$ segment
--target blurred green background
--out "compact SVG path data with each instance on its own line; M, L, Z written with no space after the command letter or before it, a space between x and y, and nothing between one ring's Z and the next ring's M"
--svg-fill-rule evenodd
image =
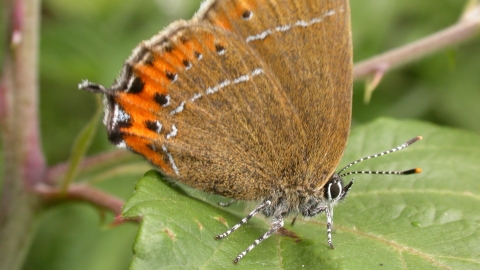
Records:
M94 113L96 104L93 95L76 89L83 78L109 86L113 82L124 61L139 42L152 36L176 19L189 19L198 8L200 0L142 0L132 1L98 0L70 1L62 0L44 0L42 4L40 63L40 99L42 140L48 161L52 165L67 160L73 139ZM385 76L368 105L363 103L364 82L356 82L354 91L353 126L369 122L380 116L420 119L441 125L455 127L479 133L480 69L480 39L478 35L469 41L392 71ZM133 223L114 228L104 226L114 219L110 214L103 216L92 206L76 203L48 208L39 218L39 227L24 269L125 269L131 257L131 248L137 228ZM453 24L460 17L466 1L456 0L363 0L351 2L355 62L419 39ZM133 192L135 182L143 173L139 172L118 177L113 181L99 182L98 187L125 199ZM105 132L101 126L89 154L98 153L112 149L107 140Z

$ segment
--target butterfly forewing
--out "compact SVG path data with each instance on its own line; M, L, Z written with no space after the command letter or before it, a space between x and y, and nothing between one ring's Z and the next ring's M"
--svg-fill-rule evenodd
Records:
M302 147L305 151L302 156L302 162L306 162L307 170L297 173L299 177L283 178L286 185L322 187L333 173L341 158L345 149L351 121L352 55L350 36L350 27L349 6L347 0L300 0L296 1L278 0L262 0L238 1L207 1L197 15L196 20L206 21L232 32L242 37L270 67L281 85L281 89L288 97L296 116L302 121L295 147Z
M238 199L258 199L267 196L273 187L280 188L277 183L295 163L301 159L299 147L294 147L301 132L300 121L295 115L290 102L277 79L255 51L248 47L243 39L223 29L202 23L180 22L152 39L141 44L127 63L133 69L121 84L134 85L133 81L138 80L149 86L133 93L130 89L119 91L115 100L128 117L129 126L118 127L126 146L148 158L169 176L199 189ZM260 191L254 194L251 190Z

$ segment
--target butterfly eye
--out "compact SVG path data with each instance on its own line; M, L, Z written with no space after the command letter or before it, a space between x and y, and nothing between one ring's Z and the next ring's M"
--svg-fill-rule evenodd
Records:
M340 195L342 192L343 188L343 184L340 178L334 178L327 184L327 188L326 191L324 195L326 199L333 200L337 199Z

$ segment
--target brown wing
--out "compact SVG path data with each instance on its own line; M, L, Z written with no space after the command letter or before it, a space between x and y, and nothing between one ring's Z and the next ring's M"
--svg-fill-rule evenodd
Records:
M292 164L302 159L305 135L300 126L300 122L276 77L258 54L248 46L243 39L223 29L199 22L177 22L165 31L138 46L126 63L122 73L110 90L111 96L107 98L107 127L111 140L118 145L123 145L144 156L157 166L169 177L199 189L233 198L251 200L265 197L278 187L278 181L286 171L281 168L290 168Z
M206 1L196 16L195 20L208 22L240 35L261 57L268 64L280 83L282 89L293 105L294 112L301 121L301 128L305 133L306 140L297 143L304 143L305 152L301 160L305 162L306 170L290 179L284 179L285 185L304 185L322 187L333 173L343 154L349 132L351 119L352 73L352 49L350 33L350 14L348 0L299 0L295 1L279 0L234 0L232 1Z

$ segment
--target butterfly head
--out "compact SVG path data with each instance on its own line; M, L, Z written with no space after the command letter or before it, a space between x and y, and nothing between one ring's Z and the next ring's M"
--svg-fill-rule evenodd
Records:
M125 148L121 128L127 128L131 126L131 116L123 109L121 105L116 102L115 98L119 92L113 87L111 88L105 88L104 86L97 84L84 80L78 85L79 89L87 91L94 93L99 93L104 94L103 104L104 106L104 115L103 122L107 129L108 137L111 142L118 147Z
M394 152L405 148L417 141L422 139L422 136L418 136L395 148L373 155L356 160L343 168L339 172L332 175L323 187L320 194L315 195L305 200L299 204L299 212L305 217L312 217L324 212L326 213L328 226L330 226L333 222L333 207L345 199L353 183L353 179L346 185L344 185L343 177L355 174L385 174L408 175L422 172L420 168L416 168L403 171L355 171L343 173L342 172L354 165L360 162Z

